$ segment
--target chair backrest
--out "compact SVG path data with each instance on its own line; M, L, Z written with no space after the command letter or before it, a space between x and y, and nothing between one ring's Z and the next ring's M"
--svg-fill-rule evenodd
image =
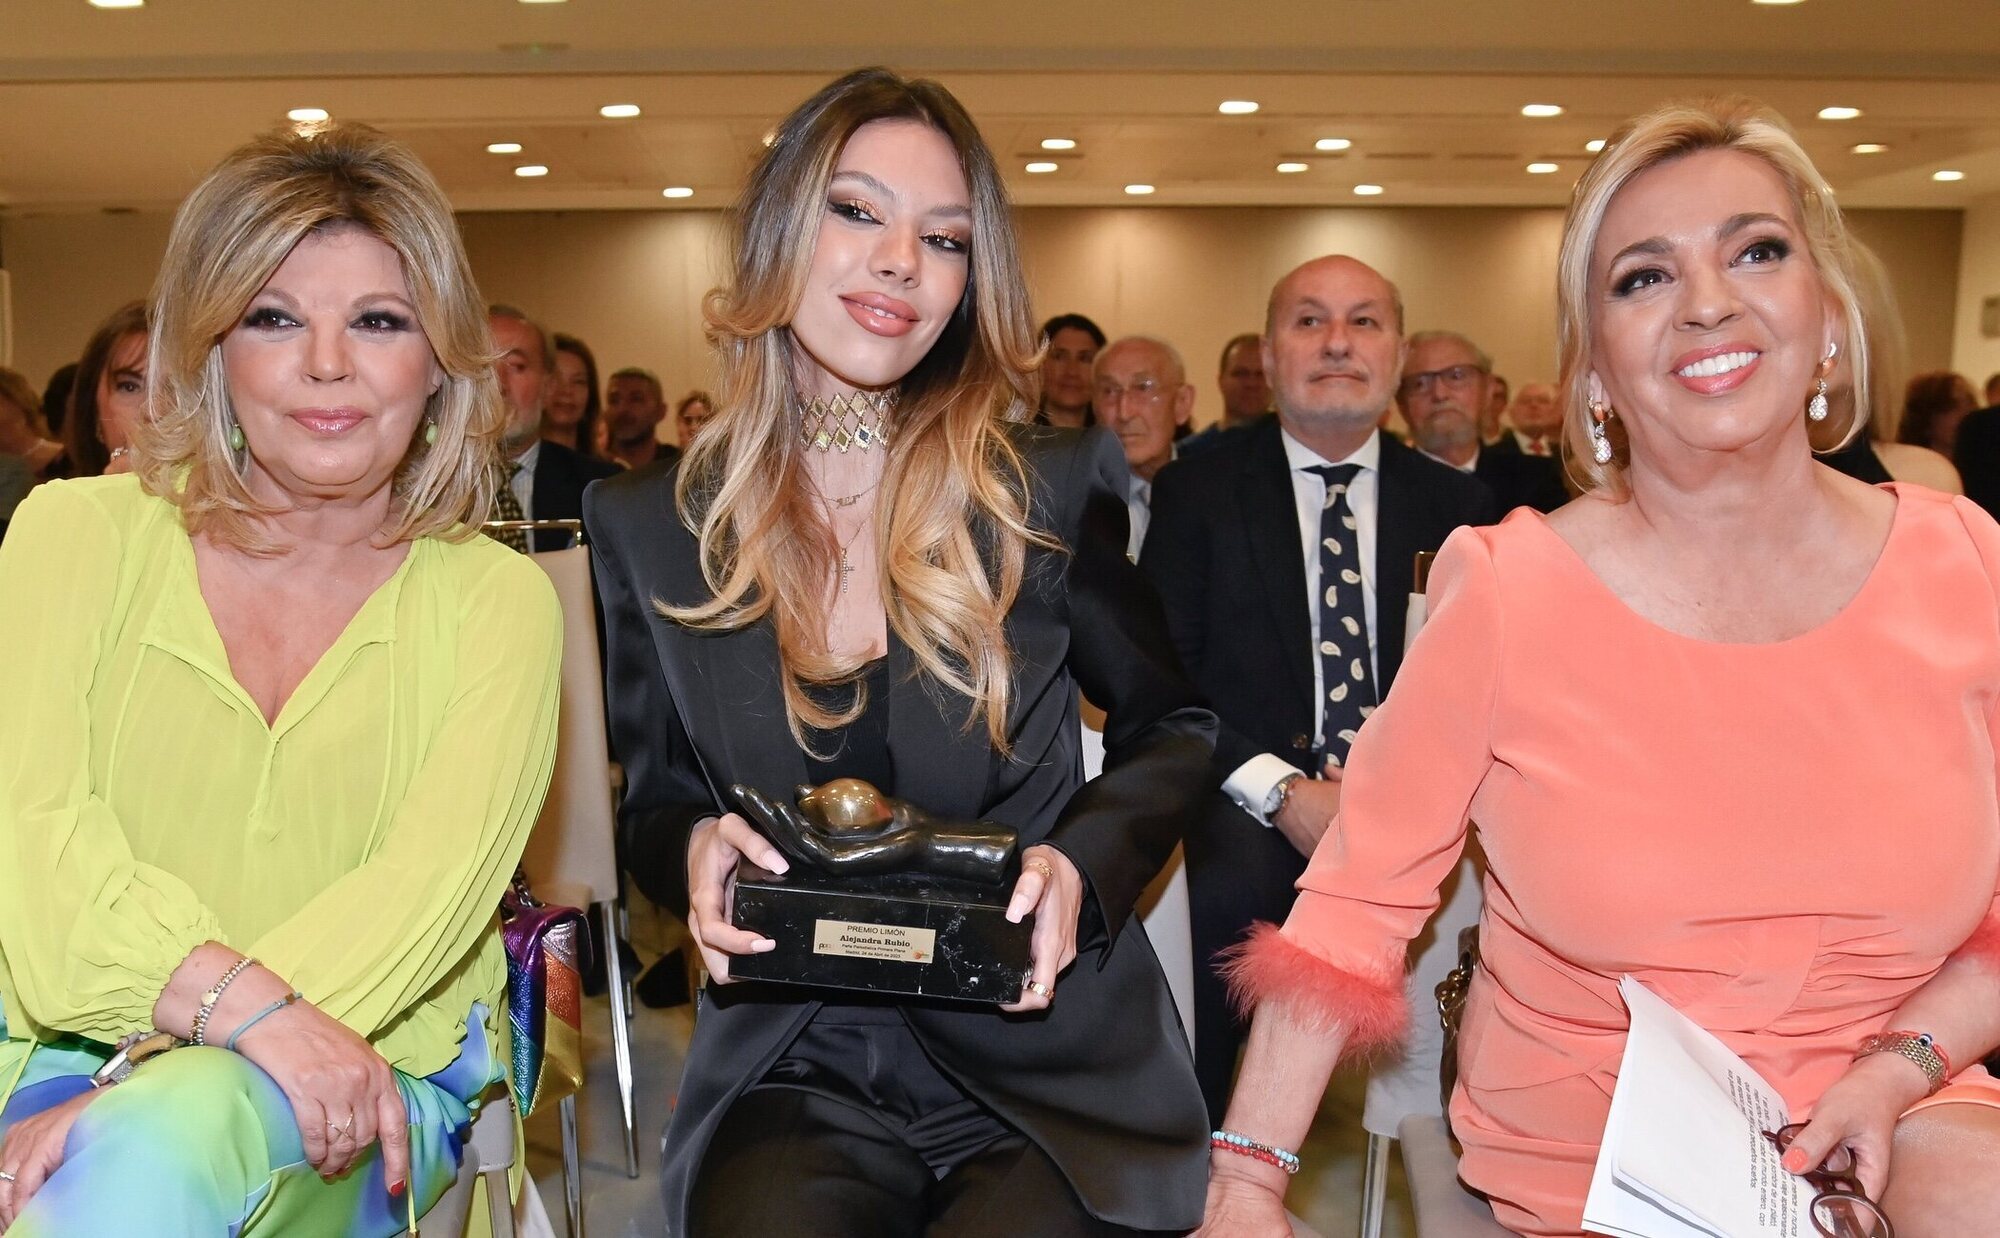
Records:
M598 645L589 551L579 546L529 556L551 577L562 608L564 628L561 683L561 709L556 763L548 795L523 857L523 867L534 885L588 886L592 902L612 901L618 892L614 812L606 731L602 664Z

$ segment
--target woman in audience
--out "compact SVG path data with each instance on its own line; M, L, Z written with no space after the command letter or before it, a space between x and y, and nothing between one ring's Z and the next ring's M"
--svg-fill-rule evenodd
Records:
M31 488L52 476L63 460L63 445L50 439L41 415L39 399L25 377L12 369L0 367L0 522L6 522Z
M0 645L35 654L0 661L0 1188L0 1225L11 1237L398 1234L454 1180L460 1134L508 1059L502 999L507 969L494 914L550 777L556 715L560 615L547 580L531 563L473 532L488 509L492 457L504 424L484 316L445 196L412 154L369 128L337 125L261 138L228 157L195 189L176 218L157 286L149 387L156 420L135 427L134 475L50 483L23 504L0 556L0 595L35 603L0 607ZM181 1042L116 1081L114 1047L157 1031Z
M700 431L714 416L714 398L706 391L698 389L690 392L679 401L675 408L676 433L680 450L685 451L691 446Z
M91 336L78 363L64 429L70 476L83 477L129 470L128 454L133 428L145 418L148 317L146 304L134 301L113 312Z
M1042 396L1035 420L1039 424L1078 428L1096 424L1091 404L1094 387L1094 359L1106 343L1106 335L1089 317L1069 312L1050 319L1043 325L1041 337L1044 349L1040 371Z
M1929 448L1950 458L1956 441L1958 426L1965 416L1980 406L1970 382L1961 375L1946 371L1922 373L1910 379L1905 392L1903 413L1897 435L1898 442Z
M1024 426L1037 346L999 169L967 114L941 86L866 69L830 84L786 119L750 178L734 219L730 281L707 304L723 372L716 417L672 470L628 474L591 487L585 503L606 615L611 726L629 778L622 816L628 862L648 894L687 918L714 984L696 1026L664 1153L667 1230L681 1235L983 1233L997 1222L1041 1238L1186 1229L1200 1219L1205 1120L1184 1036L1132 904L1174 847L1183 806L1201 791L1214 722L1176 666L1156 600L1125 556L1123 454L1108 434L1058 435ZM732 960L776 946L728 919L738 860L784 871L787 859L715 791L741 781L787 800L794 783L858 776L934 815L1012 826L1024 845L1009 914L1033 913L1032 971L1016 1000L998 1009L731 980ZM1107 774L1081 787L1078 686L1109 711Z
M582 340L570 335L555 332L552 337L554 353L552 387L544 406L541 437L589 456L596 456L595 444L601 409L600 384L594 354Z
M2000 526L1967 502L1918 487L1869 487L1815 464L1810 453L1856 431L1821 398L1836 360L1850 363L1865 406L1870 361L1844 224L1831 195L1779 117L1736 101L1664 108L1625 126L1577 185L1557 263L1567 439L1584 496L1546 518L1529 511L1449 539L1432 573L1432 612L1392 695L1359 733L1340 804L1283 930L1264 925L1242 951L1235 977L1257 1020L1226 1125L1255 1143L1296 1148L1336 1058L1400 1035L1403 948L1425 921L1474 821L1490 865L1478 971L1463 1017L1452 1116L1465 1182L1490 1196L1500 1222L1522 1235L1576 1235L1625 1037L1618 979L1628 972L1718 1036L1811 1119L1783 1159L1797 1174L1844 1146L1903 1238L2000 1232L2000 1086L1973 1065L2000 1040L2000 852L1995 740L2000 728ZM1204 1237L1283 1234L1282 1171L1218 1148Z

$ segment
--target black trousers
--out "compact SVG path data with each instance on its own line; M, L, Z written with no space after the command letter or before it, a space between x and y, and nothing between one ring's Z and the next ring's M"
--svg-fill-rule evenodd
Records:
M1283 923L1296 897L1295 884L1307 860L1278 830L1263 826L1220 793L1211 796L1191 826L1185 845L1190 905L1190 930L1195 959L1193 983L1195 1071L1214 1127L1222 1126L1239 1054L1249 1027L1230 1004L1226 987L1215 969L1215 955L1238 943L1256 920Z
M934 1067L894 1009L829 1008L803 1031L776 1067L732 1105L703 1158L690 1205L691 1238L1015 1238L1111 1238L1139 1233L1090 1217L1053 1162L1033 1143L1008 1127Z

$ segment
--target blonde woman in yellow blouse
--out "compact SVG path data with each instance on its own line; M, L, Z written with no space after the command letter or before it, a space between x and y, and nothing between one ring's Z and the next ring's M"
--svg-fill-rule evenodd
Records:
M502 1073L505 964L494 913L545 791L552 761L561 620L548 582L527 560L471 532L489 506L491 458L502 424L483 310L443 195L413 155L369 129L338 126L262 138L225 159L181 207L157 287L149 373L155 419L134 445L136 475L49 484L21 506L0 558L0 647L35 651L0 672L0 1228L10 1236L391 1235L436 1200L454 1176L458 1131ZM156 1030L195 1044L148 1058L112 1087L88 1086L122 1039Z

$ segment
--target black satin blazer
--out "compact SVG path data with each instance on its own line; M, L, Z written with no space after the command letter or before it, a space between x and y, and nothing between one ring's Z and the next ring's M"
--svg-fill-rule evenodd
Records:
M1115 1224L1146 1230L1188 1230L1201 1222L1206 1178L1206 1122L1185 1039L1159 965L1132 907L1182 836L1187 808L1212 787L1209 759L1217 723L1179 668L1156 595L1126 556L1125 459L1107 432L1009 426L1032 478L1031 520L1060 538L1068 552L1029 550L1024 586L1005 622L1015 670L1008 759L989 746L983 723L968 728L966 702L924 687L911 652L892 636L888 733L899 795L937 814L1002 821L1019 829L1023 845L1046 841L1072 858L1088 884L1075 965L1060 978L1051 1008L1032 1015L911 1003L901 1008L927 1054L967 1091L1037 1143L1057 1163L1090 1213ZM773 630L764 622L732 634L701 633L661 619L651 602L705 599L696 539L674 511L674 468L608 479L587 491L584 508L607 630L608 706L614 746L624 760L628 787L619 822L629 868L650 898L686 915L686 851L693 824L720 811L713 789L737 782L781 790L806 780L806 761L787 730ZM711 988L699 1018L665 1148L662 1183L671 1234L687 1234L687 1197L710 1137L736 1095L764 1075L819 1006L799 989L748 982ZM1085 784L1081 767L1078 689L1107 710L1105 774Z

